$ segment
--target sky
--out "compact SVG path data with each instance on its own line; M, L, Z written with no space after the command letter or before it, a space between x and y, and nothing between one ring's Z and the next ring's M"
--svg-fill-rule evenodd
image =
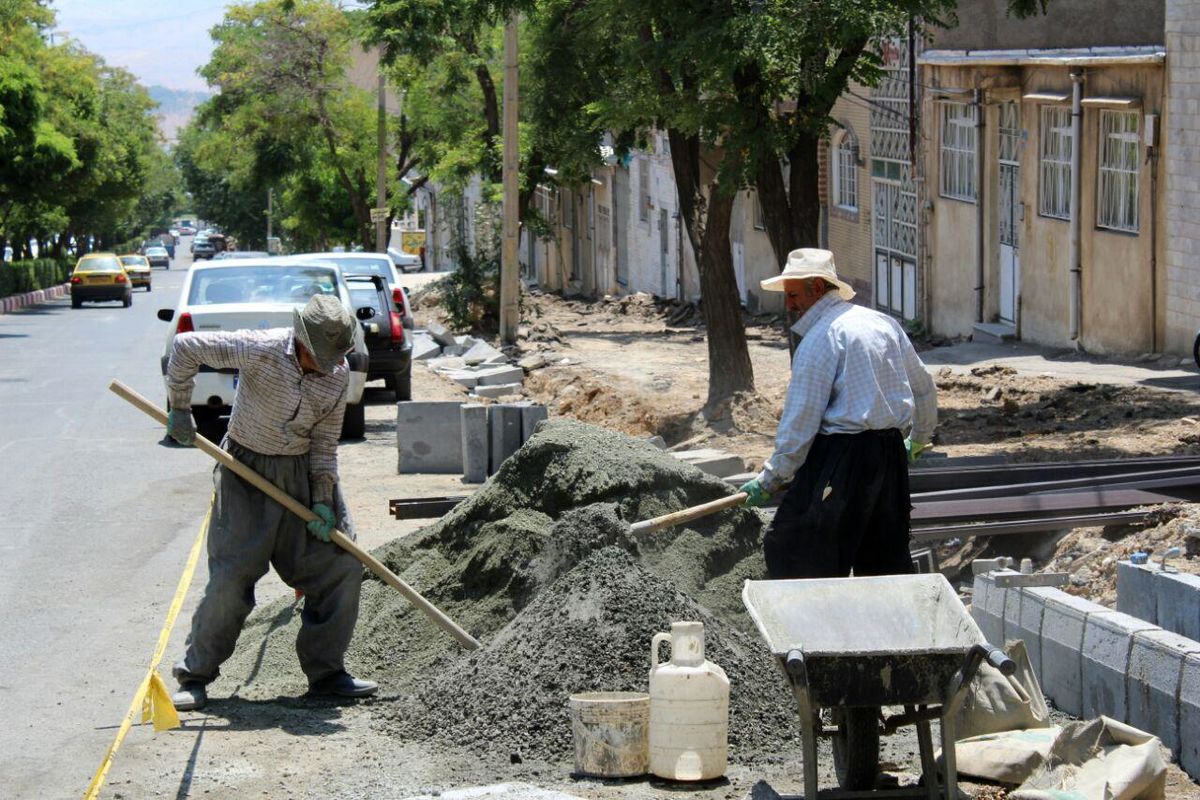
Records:
M56 30L79 41L89 50L102 56L108 63L126 68L137 75L143 85L161 85L172 89L207 90L207 85L195 71L208 61L213 46L208 31L221 20L227 3L220 0L54 0L58 23Z

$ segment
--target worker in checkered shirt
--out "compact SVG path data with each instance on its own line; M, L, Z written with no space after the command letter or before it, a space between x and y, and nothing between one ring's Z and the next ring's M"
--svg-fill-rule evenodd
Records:
M171 698L178 711L202 708L207 702L206 686L218 677L220 666L231 656L244 621L255 604L254 586L272 565L284 581L305 594L296 650L312 694L358 697L374 694L378 684L349 675L343 661L357 619L363 567L352 554L330 541L334 527L353 537L353 524L338 482L336 447L345 409L349 372L344 356L353 347L356 322L336 294L315 294L303 309L294 309L293 328L176 334L167 368L170 408L166 433L179 444L192 445L196 428L191 412L194 377L201 367L238 370L239 376L228 433L222 446L230 455L303 504L310 505L317 518L306 523L223 465L215 469L215 494L208 531L209 581L193 617L185 656L172 670L181 687Z
M774 451L759 475L742 486L750 505L764 505L773 493L786 490L764 540L764 556L771 579L836 577L911 573L909 547L911 510L908 468L932 438L937 416L936 387L899 323L888 315L849 302L856 292L837 276L831 251L805 248L791 252L784 272L761 283L763 290L784 292L787 309L801 316L792 329L800 337Z

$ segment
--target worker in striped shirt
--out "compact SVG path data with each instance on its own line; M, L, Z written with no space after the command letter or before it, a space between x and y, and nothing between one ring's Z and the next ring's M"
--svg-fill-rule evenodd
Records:
M793 356L792 374L777 435L775 450L757 477L742 486L750 505L763 505L773 493L787 489L764 539L764 554L770 578L780 579L911 573L909 549L910 499L907 468L928 445L937 421L936 387L899 323L888 315L849 302L856 292L837 276L831 251L805 248L791 252L784 272L761 283L763 289L784 292L786 308L802 316L792 329L801 338Z
M167 370L169 393L168 435L183 446L194 442L195 426L191 412L194 377L201 367L238 370L238 382L224 450L311 509L319 519L305 523L222 465L216 468L214 500L208 533L209 581L193 618L185 656L173 669L181 689L172 697L177 710L198 709L207 702L206 685L217 678L221 664L231 656L244 621L254 605L254 586L272 564L285 583L303 592L302 626L295 643L301 665L310 683L310 693L357 697L375 693L377 684L349 676L343 662L357 618L363 568L356 558L330 541L334 527L352 536L353 527L338 481L336 449L345 409L349 372L344 356L352 348L355 322L338 297L317 293L302 310L294 311L293 328L178 334L174 338Z

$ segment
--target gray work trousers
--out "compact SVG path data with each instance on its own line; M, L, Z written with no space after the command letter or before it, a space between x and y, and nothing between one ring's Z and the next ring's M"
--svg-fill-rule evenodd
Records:
M311 683L343 670L343 659L357 619L363 568L358 560L334 543L320 541L307 531L305 522L225 467L217 466L214 476L216 490L208 534L209 577L203 598L194 614L184 659L176 664L173 673L180 682L209 683L217 678L220 666L231 656L245 619L255 605L254 586L272 564L285 583L304 592L302 626L295 642L300 664ZM311 505L308 455L278 456L255 453L226 437L222 448L307 507ZM340 488L336 492L334 509L340 530L353 537L353 525Z

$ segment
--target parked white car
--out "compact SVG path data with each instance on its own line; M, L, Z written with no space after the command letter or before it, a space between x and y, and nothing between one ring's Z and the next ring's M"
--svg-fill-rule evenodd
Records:
M157 318L173 324L167 336L161 360L165 386L167 366L175 333L193 331L225 331L293 327L293 309L303 306L316 293L336 294L354 315L349 291L336 265L315 261L284 261L278 258L196 262L185 277L177 309L159 309ZM213 370L202 366L193 395L193 411L198 421L212 419L230 413L237 382L236 370ZM361 438L365 428L363 396L369 365L369 356L361 325L355 325L354 352L347 357L351 372L342 438Z
M395 248L389 247L386 252L397 268L406 273L411 272L417 272L423 270L423 263L421 257Z
M403 288L400 275L391 258L383 254L363 252L352 253L340 252L328 252L326 253L311 253L288 257L289 261L305 262L315 260L337 264L344 274L377 275L384 278L388 283L396 310L400 315L403 326L408 329L413 329L414 323L406 292Z

